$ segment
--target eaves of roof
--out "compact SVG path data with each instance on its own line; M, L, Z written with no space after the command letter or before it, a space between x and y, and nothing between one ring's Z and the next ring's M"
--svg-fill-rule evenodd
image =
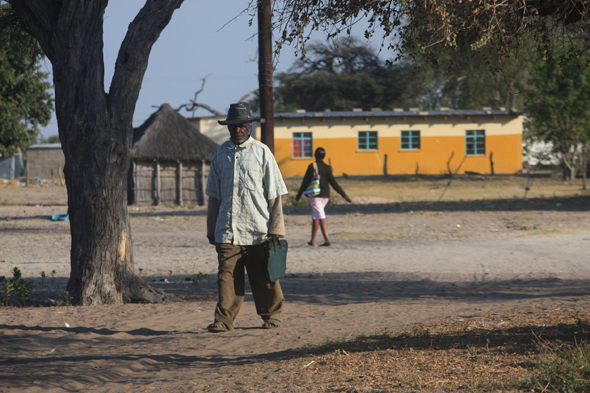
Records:
M27 150L46 149L61 149L61 143L52 143L48 144L38 144L32 145L27 147Z
M480 116L511 116L515 117L521 114L518 112L503 110L444 110L422 111L407 111L354 111L322 112L275 112L275 119L288 118L355 118L378 117L432 117L436 116L451 117ZM260 117L260 114L254 112L253 116Z

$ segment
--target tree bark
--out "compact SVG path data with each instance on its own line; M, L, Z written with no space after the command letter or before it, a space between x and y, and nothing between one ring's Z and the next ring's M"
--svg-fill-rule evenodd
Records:
M11 6L37 39L53 66L56 110L60 139L65 158L64 176L66 181L72 242L71 247L71 273L67 288L75 304L83 305L130 302L161 302L168 299L166 295L152 288L134 273L130 224L127 206L127 186L132 135L132 119L151 48L183 0L148 0L131 24L119 52L109 93L104 89L103 19L108 0L10 0Z

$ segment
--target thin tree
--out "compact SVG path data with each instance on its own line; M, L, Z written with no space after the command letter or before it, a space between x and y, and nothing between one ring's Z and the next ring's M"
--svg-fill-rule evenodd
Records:
M65 157L64 173L66 181L72 242L71 247L71 273L67 288L75 303L83 305L130 302L161 302L167 297L152 288L133 272L132 242L126 194L132 136L132 118L152 46L184 0L148 0L130 25L119 51L111 84L107 92L104 83L103 36L104 13L109 0L7 0L18 20L38 41L41 48L53 66L56 112L60 139Z

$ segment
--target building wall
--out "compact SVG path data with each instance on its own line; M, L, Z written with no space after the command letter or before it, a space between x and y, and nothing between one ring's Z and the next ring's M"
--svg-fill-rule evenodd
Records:
M41 178L39 179L55 178L59 177L58 171L61 171L61 176L63 176L63 170L65 162L65 158L60 144L46 144L44 145L34 145L29 147L26 151L26 156L27 176L30 178Z
M490 154L493 152L494 174L512 174L522 170L522 116L495 116L455 117L442 118L434 117L382 118L367 118L287 119L275 121L275 155L284 177L302 176L313 158L292 158L292 137L294 132L312 132L313 150L321 146L327 150L326 162L331 161L335 174L364 175L384 174L385 155L387 155L387 174L448 174L447 163L451 158L449 166L454 173L460 165L458 173L468 171L486 174L491 173ZM466 130L485 130L486 155L465 157L465 134ZM374 151L358 150L358 131L378 131L378 149ZM421 150L401 150L401 131L419 130L421 134Z
M11 180L22 176L23 174L22 153L18 153L10 157L4 158L0 155L0 178L5 179Z
M165 205L177 204L182 201L182 205L204 205L206 201L204 190L209 172L209 164L204 164L200 162L183 162L181 172L179 162L160 162L160 204ZM157 190L157 163L153 161L135 161L132 166L132 172L128 184L128 202L137 206L157 204L158 199ZM182 190L182 198L178 198L180 189ZM181 182L181 187L179 187L179 178ZM202 172L203 168L205 172L203 176ZM183 173L180 179L179 173Z

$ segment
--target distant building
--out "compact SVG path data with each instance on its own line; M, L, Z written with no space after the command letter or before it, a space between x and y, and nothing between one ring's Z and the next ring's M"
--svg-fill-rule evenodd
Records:
M65 162L65 158L60 143L54 143L52 144L41 144L29 146L26 151L26 158L27 176L32 179L37 178L41 179L56 178L63 175L63 170Z
M23 162L21 153L17 153L10 157L3 158L0 154L0 178L10 180L23 176Z
M410 110L395 109L391 111L374 110L370 111L332 112L315 112L275 113L275 156L284 177L302 176L313 157L314 148L323 147L327 150L326 162L331 162L336 175L418 174L446 174L450 171L460 173L470 172L485 174L513 174L522 171L523 160L522 141L522 118L520 114L505 110L450 110L422 111L414 108ZM227 127L216 124L221 117L203 117L189 120L206 135L216 138L218 143L229 138ZM259 139L258 131L255 123L254 134Z
M211 158L219 146L206 136L200 133L188 120L178 113L169 104L163 104L143 125L135 129L133 134L132 161L128 184L128 203L139 205L166 204L195 204L204 205L206 198L204 192L209 171Z

